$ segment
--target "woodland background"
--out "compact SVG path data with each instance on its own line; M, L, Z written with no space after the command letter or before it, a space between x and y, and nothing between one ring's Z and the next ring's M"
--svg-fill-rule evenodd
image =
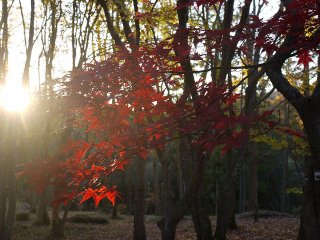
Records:
M128 216L118 222L133 221L132 237L137 240L147 239L145 215L157 215L158 237L167 240L182 237L177 225L187 216L187 227L193 222L194 231L191 239L226 239L229 229L235 229L240 221L239 237L243 228L256 229L254 223L263 215L278 216L275 212L289 213L301 217L299 232L297 219L284 214L285 221L279 220L279 225L290 226L296 231L280 238L271 234L270 239L289 239L295 234L301 239L320 239L320 210L318 174L320 167L319 22L320 6L317 0L288 0L280 1L253 0L239 1L230 0L126 1L44 0L40 1L2 0L0 28L0 84L10 82L30 89L33 98L26 112L11 113L1 110L0 169L0 239L12 239L25 231L17 228L14 219L29 218L28 211L37 213L32 221L38 226L51 224L49 229L25 225L26 229L43 229L41 237L64 238L65 224L72 211L89 211L89 217L92 211L106 212L116 219L121 215L134 215L133 220ZM251 212L248 216L253 219L244 222L234 215ZM263 226L270 224L276 228L277 224L262 219ZM254 239L254 231L240 239Z

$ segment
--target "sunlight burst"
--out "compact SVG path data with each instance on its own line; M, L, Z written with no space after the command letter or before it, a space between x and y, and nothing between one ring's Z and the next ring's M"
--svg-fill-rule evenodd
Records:
M1 89L0 97L0 101L1 107L10 112L21 112L25 111L28 106L30 101L30 97L28 91L20 86L8 85Z

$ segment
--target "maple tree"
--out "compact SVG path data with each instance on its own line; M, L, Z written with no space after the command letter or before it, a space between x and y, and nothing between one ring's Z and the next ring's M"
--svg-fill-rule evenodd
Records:
M245 116L237 113L234 109L239 95L234 92L237 86L228 80L234 75L233 70L245 68L255 69L250 74L258 73L260 77L265 71L275 86L297 110L304 122L313 157L308 179L312 179L313 170L317 169L319 156L318 150L319 134L315 127L319 118L319 112L317 108L319 87L319 76L313 95L309 97L303 97L296 88L290 85L281 73L281 68L286 59L298 55L298 63L306 66L313 61L311 52L317 53L319 41L319 25L310 24L319 16L319 4L316 0L298 1L284 1L284 7L270 20L265 21L249 13L252 1L245 1L241 7L240 18L234 19L234 1L198 1L192 2L181 0L170 11L176 15L177 23L174 33L152 43L140 40L140 23L150 24L157 15L151 12L139 12L137 2L134 1L134 13L135 33L131 29L126 17L128 12L115 2L122 22L124 38L117 32L112 23L108 5L103 0L97 1L103 9L110 34L114 42L114 49L107 53L104 61L87 64L80 70L75 70L60 84L59 93L65 101L68 108L68 115L72 114L69 124L84 134L91 134L89 139L70 139L56 156L56 160L26 164L22 174L27 176L39 192L50 186L54 186L55 204L60 205L81 196L80 204L93 197L96 207L103 198L107 198L114 204L119 194L116 188L105 184L107 176L118 170L125 170L127 164L146 159L150 150L155 149L160 157L163 153L167 142L179 138L184 161L189 161L194 170L191 174L187 189L177 202L168 208L159 224L163 239L174 239L176 226L191 207L197 223L208 216L199 210L203 170L214 148L221 147L222 159L227 167L224 178L219 182L220 198L218 202L218 210L216 239L225 239L227 229L234 207L232 199L234 181L235 161L232 151L248 138L248 129L253 122L265 120L268 114ZM214 8L217 15L222 18L220 25L214 29L189 24L189 15L191 11L204 5ZM250 38L254 40L253 49L259 49L267 60L253 65L235 66L236 62L249 51L244 43ZM198 239L212 238L211 229L195 224ZM302 227L301 239L312 239L309 234L320 231L315 222L316 214L312 220L312 233ZM310 189L306 205L311 209L311 203L316 196ZM208 62L209 68L198 70L204 60ZM298 134L286 128L277 128L281 131L293 134ZM314 181L310 181L310 188L318 189ZM270 127L275 127L274 122L264 121ZM201 76L205 72L210 72L211 76ZM310 217L303 215L304 223ZM40 163L42 172L36 171ZM251 29L255 29L256 34L252 34ZM168 195L167 203L171 201Z

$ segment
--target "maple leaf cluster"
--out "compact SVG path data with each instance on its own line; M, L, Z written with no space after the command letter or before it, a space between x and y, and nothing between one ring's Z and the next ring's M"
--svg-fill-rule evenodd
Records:
M196 49L188 43L201 44L207 47L207 54L212 54L212 50L221 51L223 45L228 44L242 53L246 53L246 48L240 44L234 44L254 37L255 47L260 48L270 55L278 48L284 36L292 33L295 37L295 44L305 45L306 41L310 42L309 49L315 47L315 41L306 34L295 35L298 31L289 30L307 26L307 20L317 13L316 0L294 1L297 11L285 10L281 17L276 17L264 22L253 15L247 24L224 29L214 30L190 28L178 30L176 34L154 46L149 43L131 51L121 48L108 54L105 61L88 64L81 70L74 70L63 84L63 88L59 90L73 114L71 125L83 134L90 135L90 139L70 140L53 160L30 163L25 165L22 175L26 175L37 191L42 191L50 186L54 187L56 205L70 200L82 195L81 203L93 197L96 207L103 198L107 198L114 204L119 194L114 186L108 187L106 183L108 175L118 170L124 170L125 166L137 158L146 159L150 150L156 148L164 148L166 142L181 136L192 136L191 144L202 152L211 151L218 146L223 146L223 152L239 145L248 138L239 126L260 120L262 118L252 118L230 114L230 108L239 97L222 84L218 86L212 81L200 78L193 85L191 91L197 97L192 99L184 94L184 71L181 62L188 60L202 60ZM312 60L308 51L301 51L298 62L305 65ZM199 6L206 3L218 3L222 1L206 1L202 0L195 3ZM252 29L257 29L259 34L254 35ZM41 166L41 172L35 170ZM297 25L295 19L300 19Z

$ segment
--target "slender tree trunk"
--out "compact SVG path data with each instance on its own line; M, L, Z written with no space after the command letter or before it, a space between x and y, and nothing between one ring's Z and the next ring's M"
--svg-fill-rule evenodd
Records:
M65 224L68 214L69 209L69 205L68 203L64 211L63 216L61 219L59 216L59 208L57 207L53 207L52 214L52 225L51 229L50 236L52 239L60 239L65 237L64 228L65 230Z
M288 147L285 149L283 149L282 154L282 172L281 191L281 196L280 211L285 213L286 209L287 189L287 179L288 163L289 153L289 149ZM284 122L285 126L289 127L289 104L290 103L286 102L285 109L285 117ZM287 143L288 142L288 138L286 138Z
M161 214L161 209L160 192L159 184L158 167L158 158L156 155L153 159L153 180L154 196L155 214L155 215L160 216Z
M5 180L5 174L6 174L4 161L5 157L3 155L3 151L0 152L1 156L0 163L0 237L1 235L2 237L5 226L5 222L6 204L6 200L7 196L6 194L6 190L5 185L6 187ZM1 141L1 150L2 150L3 143Z
M116 199L114 206L112 208L112 219L117 219L118 217L118 204Z
M238 228L238 226L236 220L236 210L234 209L231 215L230 221L228 227L229 230L237 230ZM235 205L235 199L232 201L234 201L233 205Z
M235 159L231 151L226 154L226 158L221 160L226 162L224 168L225 169L219 169L225 172L216 180L218 181L217 188L218 193L217 200L217 223L215 232L214 239L221 240L225 240L227 231L231 220L235 205L234 202L235 181L236 177L235 170Z
M246 189L247 191L246 184L246 169L245 164L246 163L242 162L239 171L239 213L241 213L245 212L246 208ZM241 157L244 159L244 158L242 155Z
M171 203L170 188L170 180L169 167L169 163L168 159L165 158L164 154L161 150L157 150L157 154L161 164L162 168L162 177L163 181L162 190L162 209L163 215L166 215L170 208Z
M50 221L47 209L47 204L46 195L47 195L46 191L42 193L39 198L39 205L38 207L37 216L34 224L37 225L50 225Z
M128 213L132 214L133 212L133 208L134 188L132 172L132 167L130 167L126 172L126 177L127 177L126 181L127 189L127 209Z
M59 218L59 208L56 206L55 205L52 209L52 223L51 232L50 236L54 238L64 237L64 230L63 225L60 219Z
M30 25L29 32L28 41L28 45L26 51L26 59L23 74L22 82L25 87L28 87L29 85L29 80L30 76L29 75L31 58L32 56L32 52L34 44L34 35L35 17L35 0L32 0L30 1L31 7Z
M146 240L145 221L144 215L145 213L145 198L144 194L145 186L145 160L139 157L135 160L136 165L135 182L135 192L134 213L134 240Z
M73 0L72 7L72 16L71 35L72 53L72 69L75 69L76 65L76 50L77 46L76 41L76 25L77 7L77 0Z
M4 239L4 235L6 230L6 224L7 202L8 194L6 186L7 186L7 182L8 166L7 167L8 157L4 155L5 149L5 140L6 134L5 123L0 126L1 131L0 148L0 239ZM1 23L0 36L0 85L4 86L7 72L8 52L8 4L7 0L3 0L1 7L2 12L1 15ZM2 111L0 117L3 123L6 119Z
M256 155L256 145L254 142L250 142L250 146L248 146L248 150L250 162L250 167L249 192L249 209L253 211L253 217L255 222L258 221L258 161Z
M2 3L2 10L1 21L2 25L1 23L0 35L1 35L0 42L0 84L4 84L6 80L7 71L8 57L8 41L9 37L8 30L8 17L9 13L8 8L8 2L7 0L3 0Z
M50 225L50 220L47 208L47 190L45 190L40 194L39 199L38 208L37 212L37 216L34 224L37 225ZM43 158L46 159L49 157L49 140L50 126L49 113L46 113L46 122L45 131L43 139Z
M3 240L10 240L11 238L12 233L15 221L16 209L16 187L15 168L15 161L11 160L12 162L10 169L8 173L8 183L9 181L8 188L8 208L6 218L5 227L3 233Z
M16 205L16 180L15 173L16 163L18 155L17 135L18 121L18 115L13 116L9 117L9 121L8 142L9 149L8 153L6 171L6 182L5 186L6 186L5 192L6 197L4 202L5 206L6 204L5 209L4 226L2 234L0 237L0 239L5 240L10 240L12 233L15 221Z
M6 203L7 201L6 180L6 174L7 170L6 161L5 161L7 158L4 153L5 151L5 147L4 138L0 138L0 237L3 236L3 232L5 227L5 217L7 205ZM1 131L1 135L5 136L4 126L0 126ZM4 121L4 116L0 116L2 121Z

